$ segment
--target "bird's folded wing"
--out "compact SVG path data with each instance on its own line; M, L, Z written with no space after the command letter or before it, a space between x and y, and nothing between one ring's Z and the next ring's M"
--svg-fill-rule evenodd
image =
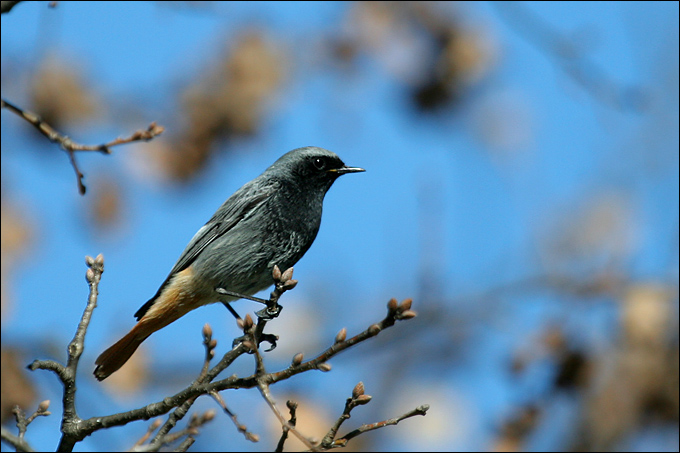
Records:
M223 203L210 220L202 227L198 231L190 241L167 277L158 290L156 294L137 311L134 316L139 320L148 310L174 275L190 266L204 249L216 239L229 231L245 217L260 207L278 188L278 184L274 181L268 184L252 184L255 180L242 187Z

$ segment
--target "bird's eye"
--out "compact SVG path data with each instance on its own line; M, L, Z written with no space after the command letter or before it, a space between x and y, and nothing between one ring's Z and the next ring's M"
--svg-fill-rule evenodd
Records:
M313 163L316 169L318 170L322 170L326 167L326 163L325 159L318 157L313 159Z

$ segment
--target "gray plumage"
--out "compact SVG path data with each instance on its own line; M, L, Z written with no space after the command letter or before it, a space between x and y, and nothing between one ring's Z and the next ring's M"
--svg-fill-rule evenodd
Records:
M277 264L282 270L293 266L307 251L316 237L320 226L324 196L337 178L342 174L363 171L359 168L347 167L335 153L318 147L306 147L293 150L285 154L256 178L245 184L223 203L210 220L194 235L156 294L135 313L138 320L142 318L175 275L190 266L203 281L200 291L208 302L230 302L236 298L214 292L216 287L243 294L251 295L272 285L272 267Z
M302 257L312 244L319 230L324 196L333 183L340 175L365 170L345 166L338 156L322 148L307 147L294 150L284 155L258 177L247 183L226 200L213 216L192 238L156 294L135 313L138 321L128 333L98 356L94 373L97 380L103 380L123 366L146 338L196 308L215 302L223 302L234 313L228 303L237 298L215 291L219 289L249 296L273 284L272 269L275 264L284 269L291 267Z

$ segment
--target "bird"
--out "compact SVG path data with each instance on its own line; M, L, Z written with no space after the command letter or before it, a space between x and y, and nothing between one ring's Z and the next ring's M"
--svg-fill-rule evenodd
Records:
M314 242L320 227L324 197L337 178L345 174L366 171L362 168L346 166L336 154L320 147L308 146L289 151L277 160L260 175L242 186L221 205L207 223L196 232L155 294L135 314L137 322L128 333L97 357L94 375L100 382L122 367L146 338L198 307L217 302L223 303L229 308L229 302L239 299L234 294L250 296L273 285L272 272L275 265L282 269L290 268L300 260Z

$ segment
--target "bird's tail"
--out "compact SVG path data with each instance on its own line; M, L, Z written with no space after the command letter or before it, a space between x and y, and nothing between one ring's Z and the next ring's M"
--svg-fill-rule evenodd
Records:
M96 367L94 371L94 375L100 382L123 366L137 349L143 341L155 331L150 329L148 324L140 322L132 328L130 332L102 353L95 361Z
M204 304L207 300L202 293L192 290L193 268L188 268L172 276L168 283L163 286L161 292L138 311L136 315L141 317L131 331L101 354L95 361L96 367L94 371L95 377L101 381L122 367L137 349L144 340L154 332L168 325L190 311Z

